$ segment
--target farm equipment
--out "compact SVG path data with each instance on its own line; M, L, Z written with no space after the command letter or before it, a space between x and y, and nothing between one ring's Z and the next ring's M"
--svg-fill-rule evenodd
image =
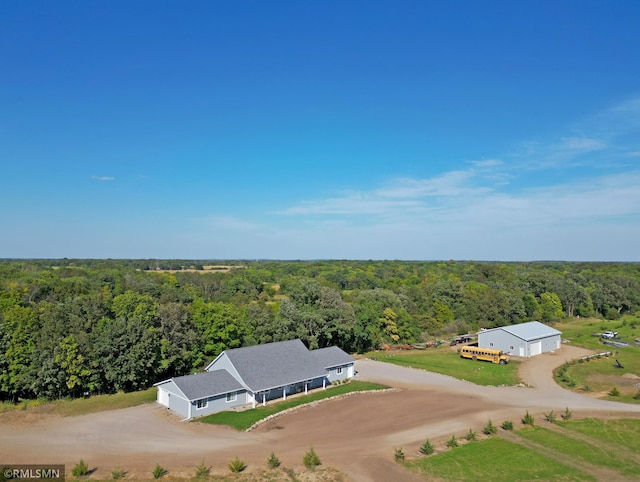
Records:
M615 368L620 368L620 369L624 368L622 364L621 365L619 361L617 360L619 359L616 359L616 363L614 365Z

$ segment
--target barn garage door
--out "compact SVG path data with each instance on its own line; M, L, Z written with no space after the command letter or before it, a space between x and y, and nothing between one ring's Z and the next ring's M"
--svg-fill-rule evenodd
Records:
M530 355L533 356L541 354L542 351L541 346L541 341L533 342L530 346Z
M161 388L158 388L158 403L159 403L164 406L168 407L169 405L169 396L168 392Z

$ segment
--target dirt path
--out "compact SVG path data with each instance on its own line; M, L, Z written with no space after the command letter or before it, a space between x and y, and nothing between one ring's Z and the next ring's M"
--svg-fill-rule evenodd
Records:
M568 406L577 415L581 413L639 417L640 406L598 400L561 389L552 382L551 369L581 353L580 349L565 346L558 355L542 355L522 363L522 378L536 388L500 387L481 387L446 376L369 360L357 361L357 370L361 379L378 381L401 389L397 391L362 395L331 401L272 420L250 433L238 432L232 429L196 423L181 423L165 409L155 404L67 418L51 415L34 416L28 412L15 412L10 418L0 415L0 452L4 463L64 463L69 469L81 458L97 469L93 477L110 479L110 470L116 466L127 467L129 477L149 477L151 469L158 462L169 468L173 476L191 477L200 462L213 466L212 473L228 474L228 462L237 455L253 468L262 467L272 450L285 466L304 471L302 456L312 445L325 466L335 467L354 481L372 481L419 480L415 475L406 472L392 461L394 448L402 447L408 457L417 456L419 446L427 437L434 441L447 439L453 434L462 436L470 427L479 432L489 417L496 423L506 418L518 421L526 408L533 413L552 410L561 411Z

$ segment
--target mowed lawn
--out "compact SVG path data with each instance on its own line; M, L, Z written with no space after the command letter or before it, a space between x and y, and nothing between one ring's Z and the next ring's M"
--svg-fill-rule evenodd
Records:
M518 434L525 438L543 445L559 453L574 459L613 470L625 476L631 476L640 474L640 459L629 457L624 445L598 441L598 436L592 435L584 441L571 436L570 430L565 433L559 433L540 426L534 426L519 430ZM572 427L569 423L566 427Z
M516 385L521 381L518 375L518 367L520 362L511 360L507 365L494 364L490 362L476 361L461 358L457 352L449 347L424 349L404 352L377 352L369 354L370 358L374 358L380 361L421 369L438 373L469 381L478 385L500 386L505 385L509 386Z
M300 395L289 398L286 400L272 401L268 402L266 406L258 405L256 408L238 412L232 411L219 412L193 420L199 422L220 425L227 425L239 430L245 430L249 428L257 422L269 416L297 406L352 392L385 390L390 387L371 382L352 380L347 383L327 388L326 390L317 390L306 395Z
M557 481L598 480L587 465L603 467L618 474L619 478L632 479L640 473L640 419L618 419L606 420L588 418L558 422L554 431L546 421L532 427L525 427L515 432L519 437L536 442L559 456L554 460L532 448L494 436L475 442L466 443L457 448L446 449L443 441L438 448L442 452L406 461L405 465L426 479L466 481L484 480L507 481L553 480Z
M488 439L463 445L431 456L409 461L405 465L426 479L475 482L480 480L513 482L538 480L543 481L596 481L594 477L541 455L515 443L497 437L493 437Z

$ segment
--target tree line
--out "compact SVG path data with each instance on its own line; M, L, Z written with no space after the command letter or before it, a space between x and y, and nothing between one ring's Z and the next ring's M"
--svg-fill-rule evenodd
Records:
M229 271L184 271L214 262L181 260L64 260L0 260L0 400L76 397L85 392L102 393L143 389L158 381L200 369L225 349L297 338L311 348L337 345L350 352L365 352L385 344L414 343L440 337L533 320L548 322L575 316L596 316L611 320L640 308L640 265L632 263L520 263L361 261L282 261L224 262Z

